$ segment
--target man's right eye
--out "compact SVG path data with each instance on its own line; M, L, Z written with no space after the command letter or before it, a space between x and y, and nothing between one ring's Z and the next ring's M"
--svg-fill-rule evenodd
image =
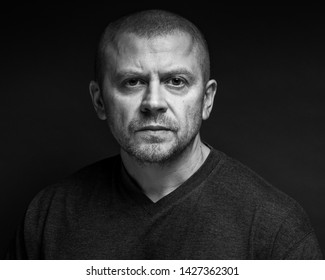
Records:
M123 82L123 85L127 87L134 87L139 86L144 84L144 81L141 80L136 78L130 78L132 79L128 79Z

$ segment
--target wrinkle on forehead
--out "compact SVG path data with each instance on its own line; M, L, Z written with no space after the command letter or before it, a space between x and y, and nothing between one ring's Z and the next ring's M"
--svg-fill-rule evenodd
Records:
M178 32L178 35L177 33L172 35L167 35L163 37L162 36L148 40L148 45L150 53L168 52L172 50L181 52L185 55L188 55L192 53L194 47L194 43L195 43L193 38L187 34ZM173 36L177 35L178 40L168 40L168 37ZM183 47L185 46L186 48Z
M159 35L152 37L141 37L133 33L124 33L119 36L115 42L114 47L117 51L124 48L126 46L130 46L130 43L139 42L147 44L151 48L153 52L160 52L165 50L168 51L172 47L173 47L171 43L176 43L175 40L167 40L170 38L174 38L180 39L178 48L182 48L184 51L184 42L188 43L187 51L190 52L192 51L194 44L194 38L188 34L180 31L175 31L165 35Z
M115 42L107 45L105 52L105 56L106 64L110 64L110 68L116 68L118 61L119 57L127 58L131 60L138 55L141 51L146 50L147 53L157 54L167 52L179 53L183 56L189 56L194 50L196 55L198 51L198 47L196 42L189 34L182 32L175 32L170 34L164 35L160 35L152 38L140 37L135 34L131 33L125 33L119 36Z

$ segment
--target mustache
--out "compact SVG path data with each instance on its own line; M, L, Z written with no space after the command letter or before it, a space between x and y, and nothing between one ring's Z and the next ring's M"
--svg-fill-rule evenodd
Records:
M161 116L154 116L156 117L150 116L146 117L132 120L129 125L129 130L133 132L141 130L146 127L149 126L160 126L172 131L176 131L178 130L178 126L176 122L169 118L164 115L159 115Z

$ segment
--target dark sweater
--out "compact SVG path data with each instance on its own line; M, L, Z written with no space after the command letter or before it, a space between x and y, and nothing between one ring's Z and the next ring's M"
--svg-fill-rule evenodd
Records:
M145 196L123 167L120 156L109 158L86 167L58 183L42 190L33 200L29 206L14 243L8 254L8 259L321 259L322 257L314 232L304 211L297 202L269 184L248 168L218 151L212 149L207 159L200 169L178 188L155 203Z

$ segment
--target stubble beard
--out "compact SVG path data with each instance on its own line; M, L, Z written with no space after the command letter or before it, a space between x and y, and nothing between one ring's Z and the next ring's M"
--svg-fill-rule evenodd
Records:
M125 152L138 162L139 165L153 165L166 166L177 158L186 148L192 144L194 140L196 135L194 135L189 139L185 139L179 138L175 135L172 143L143 143L140 145L135 145L129 142L122 146L121 147Z
M177 158L188 148L192 145L197 135L198 135L202 120L200 110L192 114L189 119L195 121L190 125L186 134L181 136L177 135L176 125L174 127L176 131L173 132L172 140L167 143L153 138L152 141L145 141L140 144L132 140L132 129L128 129L129 133L122 131L119 132L120 128L116 127L113 122L109 121L109 125L112 133L122 149L140 165L146 166L151 165L166 166L172 162Z

